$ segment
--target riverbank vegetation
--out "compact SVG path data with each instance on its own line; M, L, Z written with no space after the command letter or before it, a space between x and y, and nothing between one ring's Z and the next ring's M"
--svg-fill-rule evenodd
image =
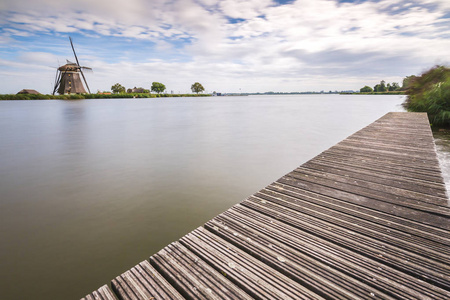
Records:
M408 111L415 112L427 112L429 120L432 126L450 128L450 68L438 65L425 72L419 76L409 76L407 79L407 83L406 90L407 98L403 105Z
M100 93L96 94L81 94L59 95L30 94L6 94L0 95L0 100L49 100L53 99L62 100L94 99L103 99L126 98L154 98L177 97L199 97L212 96L209 94L161 94L139 93L129 93L111 94Z
M195 83L191 85L191 89L193 93L199 94L199 93L204 91L205 90L203 86L199 82L195 82Z
M376 84L373 89L369 86L367 86L367 85L360 89L360 93L365 93L369 94L378 93L384 93L399 92L403 89L402 88L397 82L390 83L386 83L383 79L379 84Z
M151 91L153 92L157 92L155 93L160 94L166 90L166 86L164 84L157 82L153 82L151 87Z

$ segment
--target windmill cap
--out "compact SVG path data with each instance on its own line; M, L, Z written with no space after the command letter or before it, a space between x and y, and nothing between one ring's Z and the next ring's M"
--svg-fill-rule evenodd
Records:
M77 64L73 63L69 63L71 64L66 64L58 68L59 71L78 71L80 68Z

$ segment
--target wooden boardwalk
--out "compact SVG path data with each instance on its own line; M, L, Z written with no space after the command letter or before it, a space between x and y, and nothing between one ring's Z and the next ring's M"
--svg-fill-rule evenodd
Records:
M418 113L389 113L218 216L111 281L111 289L106 285L83 299L201 299L450 299L450 208L438 161L436 157L434 142L426 114Z

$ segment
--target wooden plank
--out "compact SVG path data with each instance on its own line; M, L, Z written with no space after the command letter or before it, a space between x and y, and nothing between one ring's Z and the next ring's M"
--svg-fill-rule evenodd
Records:
M279 245L271 243L264 244L255 236L244 236L232 228L225 225L219 220L213 219L204 226L210 230L215 230L217 234L257 258L278 271L311 289L315 288L317 293L321 293L325 298L330 299L346 298L347 299L366 298L370 295L374 295L378 298L383 299L392 299L389 295L378 291L376 289L345 274L337 271L333 268L302 253L286 247L279 247Z
M299 172L297 171L290 173L283 178L290 180L297 181L298 183L307 182L328 188L347 192L355 195L367 197L377 201L381 201L394 204L395 205L402 206L437 215L445 216L449 216L450 213L448 208L443 205L437 205L415 198L412 199L404 196L404 194L397 193L387 187L383 187L384 191L380 191L376 189L377 185L368 183L361 180L358 181L354 180L349 182L348 178L335 178L329 179L322 176L317 176L312 172L304 172L306 171Z
M299 255L305 255L312 261L316 263L321 262L335 269L371 286L384 293L397 296L401 295L406 299L423 297L442 298L448 297L450 293L429 283L417 281L415 277L401 272L386 265L332 243L269 217L237 205L237 209L230 209L204 225L214 231L214 226L218 227L219 235L233 236L233 239L249 240L263 244L271 248L288 249ZM329 273L321 275L328 278ZM354 289L349 283L348 288ZM223 235L224 231L229 233Z
M331 223L325 222L301 213L267 201L250 198L243 202L242 205L290 225L331 241L341 246L387 264L392 267L407 273L413 273L422 277L422 280L428 280L432 274L433 280L443 285L449 282L450 270L449 266L435 261L426 257L404 250L398 247L371 238L357 232L342 228Z
M103 285L103 286L98 289L99 290L94 291L88 295L87 295L83 298L80 299L83 300L117 300L117 299L113 292L107 285Z
M378 140L361 139L363 138L356 139L352 137L349 137L336 145L340 145L349 147L358 148L362 145L368 146L372 149L376 149L385 150L389 152L397 152L401 150L401 152L408 155L412 155L422 157L426 157L431 160L435 160L435 156L432 154L434 149L430 143L418 143L412 144L404 142L401 143L395 142L390 143Z
M194 252L205 261L254 298L259 299L323 299L323 298L307 288L278 272L245 252L241 251L237 248L214 234L201 227L184 237L179 241L184 245Z
M364 152L367 154L371 154L376 153L376 155L382 155L388 157L403 159L407 158L427 163L436 165L438 162L433 152L429 151L414 149L407 149L396 146L387 146L382 144L368 143L363 143L359 142L357 143L353 143L349 140L345 140L332 147L334 149L341 149L345 151L351 151L355 150L358 152Z
M354 166L358 169L384 171L390 174L401 176L407 179L412 179L425 181L439 185L443 188L443 180L440 172L431 172L404 165L383 163L378 160L364 157L350 157L346 155L340 155L325 153L322 154L314 158L314 162L322 162L326 164L341 164Z
M184 299L156 270L152 267L148 261L144 261L133 268L114 279L113 278L112 285L113 289L120 299Z
M441 197L447 202L447 198L446 189L440 184L431 183L426 181L414 179L410 177L400 176L396 174L389 173L385 170L375 169L366 169L357 167L353 165L341 164L334 161L332 165L319 160L312 160L302 165L302 168L306 168L333 174L335 175L368 181L388 186L405 189L430 195Z
M403 205L411 204L418 205L425 208L417 208L428 211L432 211L436 209L438 214L450 215L450 209L447 207L448 199L431 192L434 195L430 195L430 191L413 191L404 187L398 187L392 186L392 183L379 183L374 181L373 177L363 176L356 176L356 174L348 175L336 174L329 172L303 167L299 167L288 175L305 180L312 180L322 183L338 182L343 184L341 189L346 190L350 189L354 193L378 199Z
M382 225L405 233L410 236L415 236L440 244L444 245L444 249L450 250L450 231L436 228L417 221L413 221L382 212L377 210L364 207L357 204L350 203L334 198L318 194L311 191L301 189L275 182L259 192L263 194L265 190L269 191L273 191L282 195L286 195L300 201L304 200L311 204L314 204L323 207L332 209L333 211L340 212L353 216L363 220L367 220L373 223Z
M437 161L428 160L417 157L408 158L408 156L400 155L393 155L376 151L361 151L361 149L355 148L350 148L336 147L336 146L326 151L327 154L342 155L352 157L362 158L370 160L374 160L378 162L378 163L398 165L411 167L420 170L431 172L440 173L440 169Z
M206 299L252 299L251 297L224 276L209 265L178 242L174 242L149 258L151 263L185 298Z
M347 229L352 230L381 241L394 245L439 261L450 264L450 246L432 241L410 234L411 230L407 233L396 229L390 224L382 225L360 218L359 215L355 216L349 215L335 210L322 207L298 198L294 198L265 189L257 193L252 196L263 201L269 201L293 210L299 211L312 217L326 221Z
M307 181L301 181L297 179L285 176L277 181L282 184L288 185L302 189L307 190L323 195L345 201L393 215L440 228L450 230L450 225L447 217L443 216L442 217L428 212L416 209L413 207L408 207L387 202L381 201L371 198L365 196L359 195L333 187L326 186Z
M399 140L398 138L392 139L392 138L380 136L376 137L372 135L368 135L363 133L356 133L346 138L346 141L352 142L367 143L372 143L376 144L389 145L393 147L398 147L398 149L419 149L425 151L434 151L433 145L429 139L421 139L423 140L413 139Z

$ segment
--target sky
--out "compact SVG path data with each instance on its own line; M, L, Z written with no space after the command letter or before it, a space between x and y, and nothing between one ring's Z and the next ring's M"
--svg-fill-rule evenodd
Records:
M396 0L364 1L310 0L121 0L0 0L0 94L15 93L24 88L37 90L42 93L52 93L57 67L75 59L69 41L71 36L81 65L91 67L93 72L85 73L91 92L111 90L112 85L119 83L127 88L138 87L149 88L154 81L164 83L168 92L187 93L194 82L200 82L207 92L288 92L357 90L366 85L373 86L381 81L401 83L404 76L417 75L437 64L449 65L450 61L450 0L424 0L410 1Z

